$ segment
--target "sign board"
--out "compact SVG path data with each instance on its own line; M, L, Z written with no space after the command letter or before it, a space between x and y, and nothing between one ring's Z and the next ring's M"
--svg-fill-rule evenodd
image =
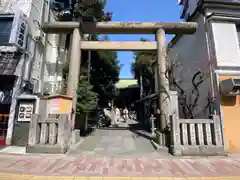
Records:
M28 103L22 102L19 104L19 108L17 120L23 122L30 122L32 117L33 111L33 103Z
M52 100L48 100L48 106L47 104L48 110L48 118L58 118L58 117L60 113L60 100L58 99L50 99Z
M49 97L45 100L47 100L47 118L58 118L60 114L71 114L72 103L72 99L71 98L67 98L63 96L52 96L54 97Z

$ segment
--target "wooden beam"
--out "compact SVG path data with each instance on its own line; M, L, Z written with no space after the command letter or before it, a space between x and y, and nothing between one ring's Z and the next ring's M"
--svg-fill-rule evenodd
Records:
M134 42L133 41L125 42L104 41L83 41L81 44L81 49L86 50L107 50L126 51L147 51L156 50L157 48L157 43L153 41L151 42L142 42L138 41Z
M96 28L97 34L155 34L156 31L161 28L164 29L167 34L191 34L195 33L197 27L197 23L193 22L174 22L170 23L156 22L100 22L96 24ZM72 33L73 29L79 27L79 23L77 22L54 22L50 23L46 23L42 25L42 28L45 33L61 34L62 33Z

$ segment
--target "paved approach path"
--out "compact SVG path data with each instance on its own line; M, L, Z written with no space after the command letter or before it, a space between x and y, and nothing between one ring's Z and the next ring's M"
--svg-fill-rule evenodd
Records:
M153 159L147 157L141 158L114 158L104 157L100 158L88 157L71 157L64 155L9 155L1 154L0 157L0 180L35 179L52 179L56 180L65 179L73 180L94 179L110 179L114 180L123 179L133 179L131 180L140 179L166 179L190 179L216 179L229 180L231 179L240 180L240 156L227 158L223 157L207 158L196 158L192 159L188 158L179 158L173 157Z
M159 157L160 155L153 147L150 141L151 139L151 134L143 130L142 126L133 120L128 120L128 124L124 123L119 124L119 127L121 127L124 129L116 129L112 128L108 129L97 129L93 134L88 137L81 143L71 150L67 155L81 156L104 157L102 156L115 157L147 157L145 156L152 157ZM168 153L165 153L164 156L168 156ZM126 129L128 125L130 129Z

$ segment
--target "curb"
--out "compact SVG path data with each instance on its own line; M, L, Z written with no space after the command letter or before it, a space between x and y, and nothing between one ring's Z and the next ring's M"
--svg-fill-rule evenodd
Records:
M111 176L113 177L108 176L104 177L105 176L38 176L23 174L18 174L4 173L0 173L0 180L44 180L88 180L240 180L240 176L222 177L117 177Z

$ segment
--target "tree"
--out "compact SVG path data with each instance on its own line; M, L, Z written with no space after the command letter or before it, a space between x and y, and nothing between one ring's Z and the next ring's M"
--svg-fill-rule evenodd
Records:
M140 84L140 76L142 76L143 89L144 95L147 95L153 92L154 90L154 74L152 66L156 59L156 53L154 52L148 52L140 51L134 53L134 61L131 68L135 78L137 79L139 84ZM148 40L142 38L139 40L143 42Z
M87 78L88 77L82 76L81 75L77 92L77 114L84 114L96 108L98 100L97 95L96 93L92 91L93 86L90 84Z
M117 94L115 87L115 83L119 80L119 73L120 69L118 63L117 56L116 52L99 51L99 52L94 51L92 52L91 65L91 77L90 81L93 86L93 91L97 93L99 96L99 105L102 105L101 106L105 104L114 98Z
M95 3L89 4L84 2L76 3L74 6L74 11L73 9L74 17L77 18L84 16L93 17L97 22L102 21L111 21L113 12L104 12L104 8L106 4L106 0L102 0L104 1L95 1Z
M175 58L169 58L169 56L166 57L168 63L167 70L165 75L169 80L171 90L176 90L178 93L179 105L179 109L180 115L186 118L192 119L196 118L203 113L209 115L213 114L215 107L215 103L216 97L212 97L209 93L207 97L203 97L201 90L201 88L204 88L204 84L208 82L210 75L209 67L211 66L211 62L203 62L201 66L199 64L198 68L193 69L189 70L183 65L176 54ZM205 105L200 103L203 99L203 98L208 98L204 100L206 103ZM190 77L190 82L186 82L186 76ZM206 93L207 89L204 89L204 93ZM185 84L188 83L188 85Z
M98 94L98 104L103 105L110 100L115 97L117 93L114 85L118 81L120 68L119 67L117 57L117 53L113 51L112 52L104 51L91 51L91 61L90 82L93 86L92 91ZM86 16L92 16L98 21L110 21L112 17L112 12L104 12L104 9L106 2L105 0L102 4L97 3L88 5L84 4L79 4L75 6L74 16L77 17L85 15ZM88 51L82 51L82 57L81 74L87 77L88 67ZM96 41L100 38L93 34L91 39ZM109 40L108 36L104 36L102 40Z

